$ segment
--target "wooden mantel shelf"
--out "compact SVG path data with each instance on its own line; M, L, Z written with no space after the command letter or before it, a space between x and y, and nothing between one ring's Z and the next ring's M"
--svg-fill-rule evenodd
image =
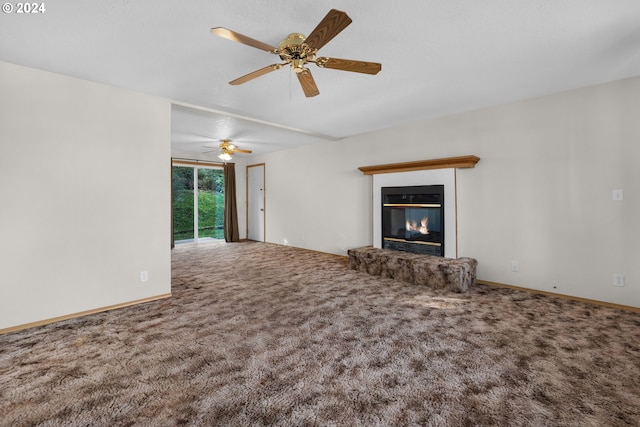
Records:
M481 158L473 155L468 156L464 156L427 160L389 164L369 166L365 166L357 168L364 174L368 175L424 170L435 169L458 168L474 168L476 164Z

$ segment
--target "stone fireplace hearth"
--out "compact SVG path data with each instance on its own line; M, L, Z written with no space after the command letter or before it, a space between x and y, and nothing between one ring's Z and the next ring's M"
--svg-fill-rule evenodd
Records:
M364 247L348 250L349 268L355 270L378 276L387 277L434 289L445 289L455 292L465 292L476 283L476 274L477 260L470 258L451 259L438 256L423 255L399 251Z

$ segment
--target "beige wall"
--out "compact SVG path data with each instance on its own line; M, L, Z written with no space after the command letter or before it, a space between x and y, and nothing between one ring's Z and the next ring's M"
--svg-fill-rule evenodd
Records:
M480 279L640 307L639 258L640 177L634 163L640 154L640 77L579 90L423 122L371 134L250 158L250 164L266 162L267 241L344 255L349 248L372 244L372 178L357 171L358 166L473 154L482 159L475 169L458 170L458 254L478 258ZM170 106L167 100L0 62L0 232L5 241L0 250L0 329L170 293ZM242 163L237 165L240 221L244 225L245 177ZM613 273L625 273L626 287L613 287ZM624 201L612 202L612 189L624 189ZM520 261L520 273L510 272L511 259ZM149 271L149 282L140 282L140 271Z
M458 254L479 259L479 279L640 307L640 221L640 173L635 163L640 156L640 77L423 122L330 143L313 145L251 158L252 163L266 162L267 214L267 241L344 255L349 248L372 244L371 177L361 175L358 166L476 154L482 159L475 168L458 170ZM624 273L626 287L613 287L613 273ZM624 189L624 201L612 201L612 189ZM511 272L511 260L519 260L520 272Z
M170 293L170 103L165 100L90 82L0 62L0 233L2 240L0 247L0 329ZM142 283L139 276L142 271L148 271L149 281Z

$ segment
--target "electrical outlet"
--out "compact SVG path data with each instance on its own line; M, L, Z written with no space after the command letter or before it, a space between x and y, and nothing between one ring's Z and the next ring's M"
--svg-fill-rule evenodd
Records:
M625 284L624 275L622 274L617 273L615 274L614 275L614 285L617 286L625 286Z
M148 271L142 271L140 274L140 280L141 282L145 282L148 281Z
M519 261L515 260L512 260L511 263L511 271L514 272L519 272Z

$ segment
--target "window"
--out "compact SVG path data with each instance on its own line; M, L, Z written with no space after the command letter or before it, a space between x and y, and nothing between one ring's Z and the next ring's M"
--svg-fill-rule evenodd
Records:
M198 242L199 239L224 239L224 173L221 167L199 165L195 166L181 164L174 161L172 166L173 222L173 239L175 243Z

